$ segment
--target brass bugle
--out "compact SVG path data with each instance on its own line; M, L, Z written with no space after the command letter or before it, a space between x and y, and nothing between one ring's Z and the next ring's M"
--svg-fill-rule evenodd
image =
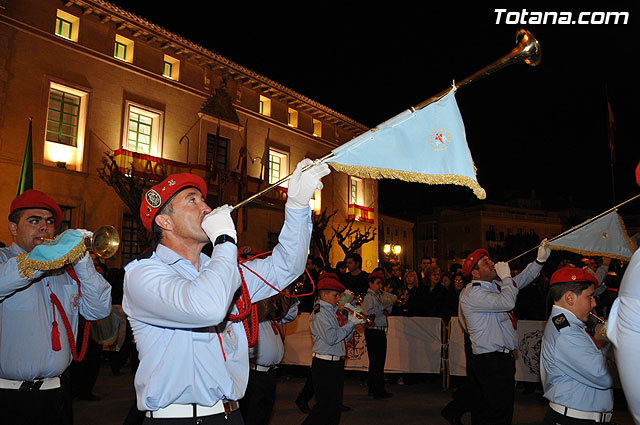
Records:
M607 320L591 312L589 312L589 315L594 318L601 324L605 325L607 324Z
M112 257L118 250L120 242L119 234L115 228L115 227L108 225L102 225L91 236L84 237L84 242L87 250L93 252L102 259L107 259ZM44 241L52 241L56 238L51 238L41 237L40 239Z
M369 327L374 325L374 317L368 315L362 311L359 310L352 305L348 303L339 306L344 310L348 312L353 314L360 319L364 320L363 326Z

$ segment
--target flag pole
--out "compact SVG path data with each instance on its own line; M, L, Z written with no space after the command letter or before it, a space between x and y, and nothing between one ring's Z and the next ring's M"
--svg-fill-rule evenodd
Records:
M452 90L456 90L493 73L498 70L522 60L530 66L535 66L539 64L541 59L541 48L539 43L531 33L523 29L519 29L516 33L516 38L517 46L506 55L481 69L458 83L454 83L453 88L448 88L418 104L410 108L413 111L422 109L431 104L439 100ZM243 206L266 193L274 189L286 181L290 179L292 175L289 175L261 191L232 207L232 211ZM321 163L334 156L332 151L303 169L303 171Z
M640 193L631 198L613 207L608 210L597 215L589 219L584 222L569 229L547 240L546 244L551 242L575 231L610 213L616 210L620 207L640 197ZM541 246L543 244L538 244L538 245L530 249L507 261L507 263L511 262L525 255Z

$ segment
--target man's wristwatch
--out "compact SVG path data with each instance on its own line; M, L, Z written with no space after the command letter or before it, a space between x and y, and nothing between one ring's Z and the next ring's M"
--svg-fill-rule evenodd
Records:
M236 244L236 242L234 238L226 234L221 234L223 235L218 236L214 242L214 246L225 242L230 242L234 244Z

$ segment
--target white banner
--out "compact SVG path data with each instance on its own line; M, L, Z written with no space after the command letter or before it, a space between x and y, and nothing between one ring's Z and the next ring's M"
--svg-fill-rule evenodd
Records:
M388 316L389 325L387 337L387 357L385 365L385 372L424 373L439 373L441 364L442 336L442 330L443 322L440 318ZM285 351L281 364L310 365L312 357L312 340L309 328L309 313L302 313L293 321L282 327L285 337ZM359 327L348 345L347 360L344 368L352 370L368 370L368 359L363 329Z
M535 321L519 320L517 330L519 347L516 365L515 380L519 381L540 382L539 369L539 365L540 347L546 321ZM457 317L452 317L450 323L451 338L449 342L449 357L450 375L462 376L466 375L466 358L464 350L464 333L458 321Z

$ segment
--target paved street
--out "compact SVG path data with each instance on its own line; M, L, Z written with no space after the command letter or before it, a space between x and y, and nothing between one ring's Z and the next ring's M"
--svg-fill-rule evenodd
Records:
M423 375L417 384L409 385L389 384L387 389L395 395L391 398L384 400L375 400L367 396L366 382L364 372L346 372L344 404L353 407L351 411L343 414L341 423L351 425L398 425L400 420L403 425L426 424L447 425L438 412L450 399L452 390L442 391L440 377L433 375ZM125 418L134 401L133 376L128 368L123 368L121 376L113 376L108 365L104 363L94 391L102 400L95 402L74 400L75 425L122 425ZM304 384L304 368L296 367L285 367L279 372L278 395L271 424L300 424L305 416L297 408L294 401L297 394ZM524 389L519 384L516 394L514 424L541 424L546 407L539 388L532 393L524 394ZM620 425L634 425L619 394L616 394L616 409L613 420ZM470 424L469 415L464 415L463 422Z

